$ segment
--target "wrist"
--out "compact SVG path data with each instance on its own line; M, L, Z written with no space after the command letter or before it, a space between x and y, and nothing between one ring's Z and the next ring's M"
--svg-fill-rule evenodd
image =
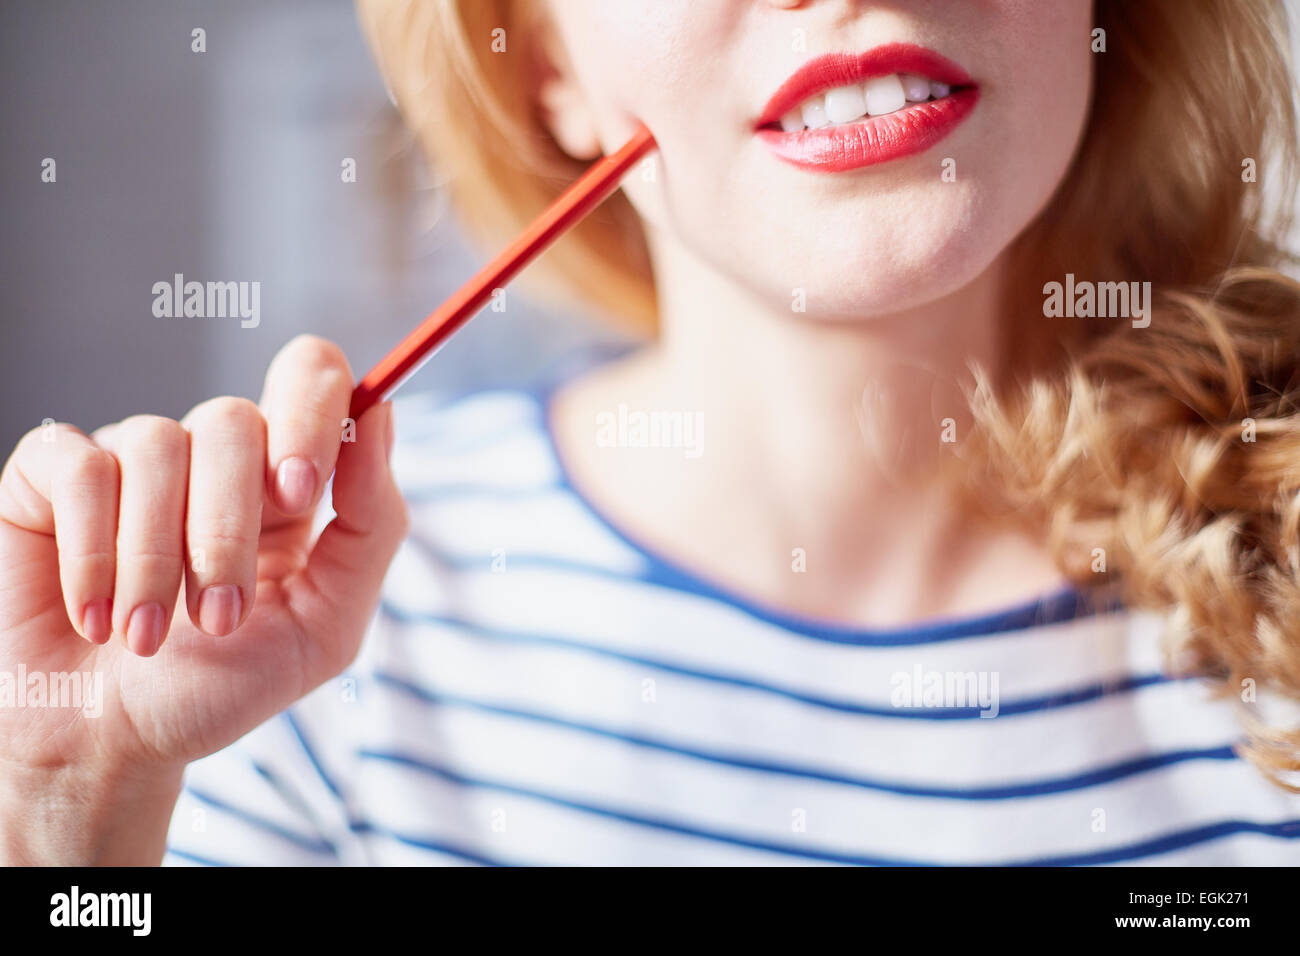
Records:
M164 854L168 824L180 789L183 766L128 772L113 772L72 766L55 768L0 768L0 865L158 865Z

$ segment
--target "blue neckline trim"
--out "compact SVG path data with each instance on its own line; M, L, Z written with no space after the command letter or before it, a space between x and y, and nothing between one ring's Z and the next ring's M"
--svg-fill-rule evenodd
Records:
M612 520L578 487L561 452L554 429L552 404L556 394L570 379L570 374L552 376L542 385L528 391L539 405L540 429L556 467L557 485L571 495L595 521L640 557L648 568L642 579L675 590L707 598L788 631L832 643L860 645L894 646L930 643L1008 633L1119 610L1117 601L1098 602L1070 584L1034 600L996 611L968 617L941 617L893 628L863 628L820 620L771 607L711 582L659 552Z

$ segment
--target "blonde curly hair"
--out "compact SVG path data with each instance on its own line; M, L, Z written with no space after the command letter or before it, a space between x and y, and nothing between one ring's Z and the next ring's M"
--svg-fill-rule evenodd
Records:
M1300 698L1300 285L1280 271L1295 262L1284 250L1300 164L1286 13L1282 0L1097 0L1094 15L1109 44L1097 61L1090 118L1074 163L1049 205L1009 250L1013 275L1005 305L1005 350L1016 357L1017 378L992 383L980 375L969 396L978 426L962 444L961 463L969 489L1048 534L1057 563L1081 588L1117 587L1127 606L1165 612L1171 667L1217 678L1226 694L1253 684ZM543 123L534 96L543 52L527 45L542 5L535 0L357 0L361 18L398 107L449 186L461 218L482 240L501 242L546 206L584 167L559 149ZM548 254L542 267L551 291L566 290L598 309L652 332L656 297L640 224L630 204L619 194ZM1150 325L1044 322L1042 289L1068 272L1085 282L1127 277L1150 282L1156 294ZM1300 767L1300 728L1272 727L1244 703L1248 757L1283 786ZM504 27L513 55L492 55L489 37Z

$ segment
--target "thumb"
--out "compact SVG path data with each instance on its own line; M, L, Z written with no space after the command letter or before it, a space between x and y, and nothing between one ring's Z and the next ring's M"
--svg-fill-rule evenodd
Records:
M394 421L391 401L371 407L356 424L355 441L343 441L333 481L332 503L336 515L319 537L291 599L295 611L319 652L315 661L324 672L310 675L315 683L333 677L352 661L377 602L384 575L408 529L407 511L389 467Z

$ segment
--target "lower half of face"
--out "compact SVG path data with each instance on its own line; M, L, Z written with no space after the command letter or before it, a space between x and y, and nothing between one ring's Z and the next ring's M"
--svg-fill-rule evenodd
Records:
M652 129L659 147L655 181L633 175L624 186L652 229L780 308L801 289L811 317L857 318L894 313L955 293L983 274L1048 201L1063 180L1085 122L1092 74L1090 0L897 0L893 2L811 0L792 10L752 0L561 0L552 6L578 84L606 149L617 147L638 119Z

